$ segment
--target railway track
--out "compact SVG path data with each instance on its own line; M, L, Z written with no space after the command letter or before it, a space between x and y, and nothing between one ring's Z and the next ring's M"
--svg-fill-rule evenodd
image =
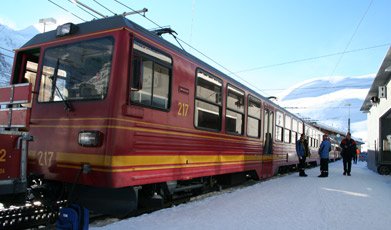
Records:
M59 201L55 203L50 205L45 205L38 202L33 203L29 203L23 206L12 207L5 209L0 209L0 229L18 229L37 228L40 226L48 226L54 223L57 218L60 207L65 205L66 201Z

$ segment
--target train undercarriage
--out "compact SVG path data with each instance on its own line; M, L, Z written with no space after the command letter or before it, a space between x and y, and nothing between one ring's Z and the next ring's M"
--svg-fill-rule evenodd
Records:
M257 180L256 172L241 172L239 173L205 177L182 181L176 181L138 186L113 189L105 188L99 188L73 184L66 184L50 181L45 181L41 178L36 176L28 178L29 185L24 193L0 196L0 202L4 206L0 208L0 229L19 229L51 225L56 221L60 208L65 207L71 203L75 203L87 208L93 213L98 214L102 214L122 218L136 215L170 206L174 203L181 203L187 201L194 196L238 185L250 180Z
M23 228L49 225L55 222L61 207L64 207L71 203L75 203L87 208L93 213L100 214L122 218L137 215L170 206L175 203L180 203L188 201L191 197L239 185L251 180L257 181L259 179L255 171L244 172L197 178L191 180L181 181L173 181L129 187L119 188L99 188L74 184L67 184L51 181L44 181L41 176L28 177L28 186L25 193L14 194L0 197L3 207L0 211L0 217L1 227L7 229L18 229ZM281 174L297 171L297 165L280 166L278 172ZM309 166L316 166L316 164L309 164Z

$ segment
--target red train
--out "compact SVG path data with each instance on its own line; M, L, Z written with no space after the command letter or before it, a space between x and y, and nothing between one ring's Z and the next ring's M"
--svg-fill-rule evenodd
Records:
M298 162L295 150L295 142L304 131L308 138L313 153L307 162L315 165L320 161L317 152L322 132L259 94L151 32L121 16L117 16L75 25L70 23L59 27L54 31L38 34L16 52L10 87L3 88L0 103L8 105L1 110L0 122L3 129L0 136L0 192L5 203L10 203L10 194L30 192L38 199L44 194L52 199L68 198L76 201L97 212L122 215L149 204L159 204L188 192L197 192L223 184L236 183L250 176L254 178L267 178L296 166ZM41 195L36 195L36 187Z

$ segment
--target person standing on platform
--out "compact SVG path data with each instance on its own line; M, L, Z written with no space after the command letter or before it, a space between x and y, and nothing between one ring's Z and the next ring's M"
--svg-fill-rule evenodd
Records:
M343 164L344 170L343 175L346 175L351 176L351 171L352 159L355 154L356 156L356 152L357 146L356 148L356 143L351 137L351 133L348 132L345 138L341 141L340 146L342 150L341 154L343 158Z
M308 143L305 139L305 135L303 134L302 133L300 138L296 143L296 152L299 159L299 176L302 177L307 177L307 174L305 174L305 164L306 158L308 155Z
M331 144L326 133L323 136L323 140L319 148L320 164L320 168L321 174L317 177L328 177L328 169L329 157L329 153L331 150Z
M354 155L353 156L353 163L356 164L357 164L358 156L357 150L359 149L356 149L356 151Z

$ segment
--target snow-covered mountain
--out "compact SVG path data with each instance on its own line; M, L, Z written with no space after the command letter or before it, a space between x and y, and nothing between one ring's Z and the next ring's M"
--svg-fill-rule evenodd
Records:
M0 86L8 84L11 72L14 54L12 51L13 50L20 47L31 38L38 33L38 30L33 26L28 27L22 30L14 30L10 28L3 24L0 24Z
M348 128L348 121L349 115L351 120L351 131L353 136L366 140L367 138L367 116L360 111L361 106L376 75L372 75L350 77L333 77L317 78L311 79L293 86L284 92L280 97L279 104L295 114L299 114L301 117L327 125L346 132Z

